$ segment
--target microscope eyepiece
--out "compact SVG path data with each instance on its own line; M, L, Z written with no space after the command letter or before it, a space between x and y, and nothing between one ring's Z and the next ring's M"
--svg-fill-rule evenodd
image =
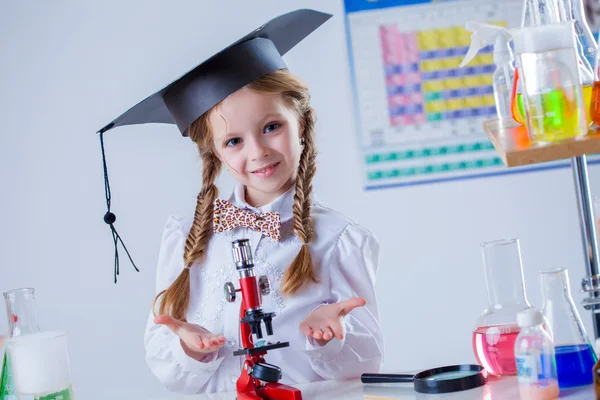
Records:
M254 267L250 239L240 239L232 242L232 252L234 261L237 269L245 269Z

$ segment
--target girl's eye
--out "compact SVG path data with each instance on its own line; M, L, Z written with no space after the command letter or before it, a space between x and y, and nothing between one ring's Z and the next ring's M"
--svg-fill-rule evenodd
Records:
M229 140L225 143L226 148L227 147L232 147L236 146L241 143L242 140L239 138L233 138Z
M272 132L278 129L281 125L278 123L269 123L265 128L265 132L267 133Z

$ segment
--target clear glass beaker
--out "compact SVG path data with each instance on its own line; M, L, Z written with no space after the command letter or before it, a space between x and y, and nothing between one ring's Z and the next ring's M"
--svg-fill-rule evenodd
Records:
M576 387L593 383L593 368L598 359L587 334L571 295L567 269L560 269L540 270L543 296L543 311L554 340L557 371L560 389Z
M7 340L7 345L13 369L13 378L17 399L35 399L70 400L74 399L71 381L70 368L67 347L67 337L65 332L42 332L20 335Z
M3 293L5 302L8 320L9 338L17 337L21 335L35 333L40 331L37 319L35 299L35 290L32 288L20 288ZM16 395L14 386L12 370L13 370L11 361L7 351L5 351L2 369L2 374L0 377L0 399L11 398Z
M521 29L515 36L515 48L517 55L517 64L520 70L521 88L525 107L527 128L530 139L535 142L549 142L587 135L588 131L587 107L584 101L583 88L581 84L576 51L574 45L573 22L561 24L554 24Z
M516 375L517 371L514 353L515 341L520 331L517 322L517 314L521 311L532 308L527 300L525 291L519 240L514 238L481 243L488 296L488 306L477 320L472 340L473 350L480 364L490 373L496 375Z

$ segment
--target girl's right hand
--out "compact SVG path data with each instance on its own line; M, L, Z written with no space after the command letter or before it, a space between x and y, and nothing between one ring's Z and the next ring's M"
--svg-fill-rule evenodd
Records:
M208 354L218 350L225 344L226 339L223 335L217 334L213 334L201 326L177 320L169 316L164 316L154 317L154 323L167 326L173 333L179 337L182 345L187 355L199 361Z

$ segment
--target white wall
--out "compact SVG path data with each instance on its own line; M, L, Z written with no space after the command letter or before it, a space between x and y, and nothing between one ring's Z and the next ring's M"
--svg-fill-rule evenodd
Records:
M570 268L575 300L580 303L578 289L584 266L572 177L569 169L372 192L362 191L357 137L354 128L341 0L275 1L107 1L99 2L60 1L31 3L0 2L0 170L2 225L0 232L0 291L23 286L37 287L40 326L68 331L74 383L81 399L153 398L165 394L144 363L143 330L154 293L155 264L163 225L169 213L192 213L200 183L200 166L193 145L172 126L135 126L109 131L106 142L117 225L142 272L136 274L123 256L119 284L112 284L112 246L109 228L101 221L105 209L99 141L95 131L129 107L194 66L199 60L278 14L296 8L311 7L337 15L285 57L290 67L310 84L318 114L319 169L315 187L322 201L348 214L374 232L380 239L382 251L378 287L384 333L387 338L385 371L398 371L472 360L471 333L476 318L487 304L479 242L508 236L521 238L526 279L531 303L540 305L538 269L562 265ZM590 167L592 188L600 187L600 171ZM580 310L591 334L590 313ZM0 316L0 332L6 329L5 316ZM228 189L232 182L224 177L222 187Z

